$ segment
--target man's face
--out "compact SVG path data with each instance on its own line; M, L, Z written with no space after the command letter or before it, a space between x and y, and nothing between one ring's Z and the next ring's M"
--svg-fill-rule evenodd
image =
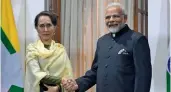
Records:
M115 7L111 7L106 10L105 19L106 25L110 32L115 33L119 31L124 25L126 21L126 17L125 19L122 9L118 6L113 6Z

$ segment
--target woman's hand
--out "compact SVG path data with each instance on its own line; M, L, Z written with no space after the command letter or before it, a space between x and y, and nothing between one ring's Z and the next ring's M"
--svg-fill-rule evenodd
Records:
M46 91L43 92L59 92L59 86L49 86L45 84L44 85L49 89Z

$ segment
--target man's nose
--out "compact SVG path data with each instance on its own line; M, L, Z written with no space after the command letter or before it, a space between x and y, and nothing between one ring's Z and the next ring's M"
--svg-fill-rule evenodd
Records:
M109 20L111 21L114 20L113 16L111 16Z
M107 22L112 23L116 21L114 18L113 18L109 18L111 19Z

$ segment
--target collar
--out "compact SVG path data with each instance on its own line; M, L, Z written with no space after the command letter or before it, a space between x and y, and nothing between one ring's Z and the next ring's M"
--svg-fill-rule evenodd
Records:
M130 31L130 29L126 23L125 26L118 32L114 34L115 33L108 33L113 37L111 38L116 38L127 32L129 29Z

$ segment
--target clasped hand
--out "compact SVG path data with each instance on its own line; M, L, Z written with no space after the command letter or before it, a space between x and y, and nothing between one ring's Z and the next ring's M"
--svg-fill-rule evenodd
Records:
M78 89L78 86L75 80L73 79L68 79L70 78L66 79L68 78L63 78L61 83L65 90L67 90L69 92L73 92Z

